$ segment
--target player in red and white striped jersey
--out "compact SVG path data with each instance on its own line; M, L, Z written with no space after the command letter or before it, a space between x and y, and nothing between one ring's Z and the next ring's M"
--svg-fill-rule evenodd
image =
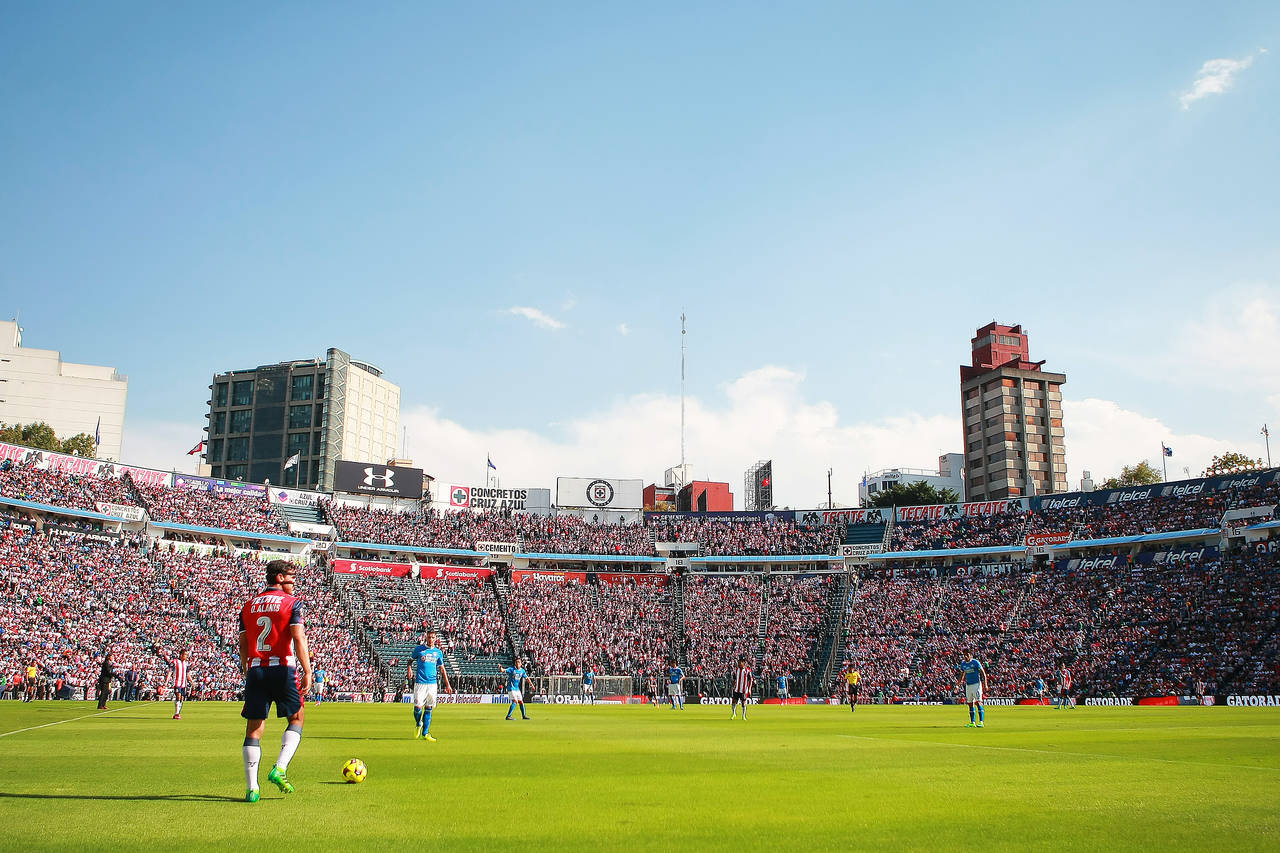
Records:
M743 721L746 721L746 702L751 693L753 675L752 671L747 665L746 658L739 658L737 666L732 675L731 719L736 716L737 705L741 705Z
M178 658L172 662L171 683L175 709L173 719L181 719L181 713L183 701L190 688L190 680L188 656L188 651L184 649L179 652Z
M1075 702L1071 695L1072 687L1072 677L1070 671L1065 664L1060 669L1058 676L1059 692L1058 702L1055 705L1055 709L1062 708L1071 709L1075 709Z

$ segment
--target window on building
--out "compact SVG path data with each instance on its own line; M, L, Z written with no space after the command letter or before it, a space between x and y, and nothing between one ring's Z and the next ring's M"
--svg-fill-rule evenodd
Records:
M213 417L212 426L212 435L221 435L226 433L226 412L216 412Z
M290 407L288 429L305 429L311 427L312 423L312 409L315 407L309 405L294 405Z
M224 439L217 438L211 440L208 445L208 453L206 461L210 463L222 461L222 455L223 451Z
M322 455L322 433L319 431L312 433L311 454L317 456Z
M301 401L309 401L313 399L313 393L315 381L315 374L292 375L291 381L290 399L296 402Z
M985 476L980 474L974 474L969 479L969 484L972 486L978 486L982 485L985 481Z
M232 382L231 404L234 406L244 406L251 405L253 401L253 394L254 382L250 380Z
M224 407L227 405L228 391L228 382L215 383L214 394L214 405L218 407Z
M278 459L282 456L283 437L279 432L269 434L258 434L253 437L252 460L256 462L267 460Z
M321 427L323 423L324 417L323 411L324 407L321 405L314 406L313 427Z
M288 436L288 446L286 456L291 456L297 453L304 455L309 455L310 439L310 432L303 432L301 433L290 433Z
M1001 385L1006 388L1015 388L1017 383L1015 379L1007 378L1003 378L1001 381Z
M224 477L231 480L245 481L247 477L248 467L246 464L225 465L224 473Z
M252 413L250 409L231 411L230 428L231 433L246 433L251 431Z
M878 491L878 486L874 483L870 483L867 487L867 491L869 494L874 493Z
M219 465L213 465L211 468L211 475L214 477L220 478L224 476L223 471L223 467Z
M249 457L249 440L246 436L245 438L232 438L227 440L227 452L226 459L229 461L246 461ZM237 466L228 466L228 471L232 468Z

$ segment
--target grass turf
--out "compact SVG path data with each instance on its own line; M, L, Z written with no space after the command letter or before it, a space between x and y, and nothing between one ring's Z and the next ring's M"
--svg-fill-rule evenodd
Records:
M359 848L370 841L461 850L533 845L533 849L593 850L629 847L730 849L1155 847L1272 848L1280 847L1280 708L991 708L985 730L967 729L964 707L887 707L765 706L752 708L750 721L730 720L724 706L691 706L683 713L643 706L530 706L531 721L503 721L504 706L441 706L433 721L434 744L411 739L411 706L328 704L308 707L304 738L288 773L298 792L281 796L266 780L284 725L273 718L262 741L261 803L243 804L242 724L236 704L187 702L180 722L167 703L119 705L99 716L91 703L0 703L0 823L8 849L253 848L285 843L303 850ZM361 785L341 784L338 768L350 756L366 761L370 777Z

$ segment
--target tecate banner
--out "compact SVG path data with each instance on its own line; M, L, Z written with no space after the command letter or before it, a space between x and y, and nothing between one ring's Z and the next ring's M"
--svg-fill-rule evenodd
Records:
M336 462L334 484L335 491L366 495L420 499L423 493L423 469L391 466L340 460Z
M967 517L984 517L1025 512L1029 504L1026 498L955 504L901 507L897 508L897 521L902 522L927 521Z
M93 476L105 479L120 479L127 473L136 484L169 488L173 482L171 473L129 466L99 460L39 450L0 442L0 463L9 462L19 465L27 465L35 469L80 476Z
M795 510L795 517L798 523L806 525L859 524L885 524L894 510L881 508L848 508L833 510Z
M614 510L640 510L643 506L643 481L638 479L632 480L619 480L615 479L558 477L556 482L557 506L567 508Z

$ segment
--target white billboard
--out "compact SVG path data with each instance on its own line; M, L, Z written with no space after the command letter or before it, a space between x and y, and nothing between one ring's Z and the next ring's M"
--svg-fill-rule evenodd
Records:
M643 506L643 481L639 479L631 480L620 480L601 478L584 478L558 477L556 482L557 506L561 508L573 508L603 510L640 510Z

